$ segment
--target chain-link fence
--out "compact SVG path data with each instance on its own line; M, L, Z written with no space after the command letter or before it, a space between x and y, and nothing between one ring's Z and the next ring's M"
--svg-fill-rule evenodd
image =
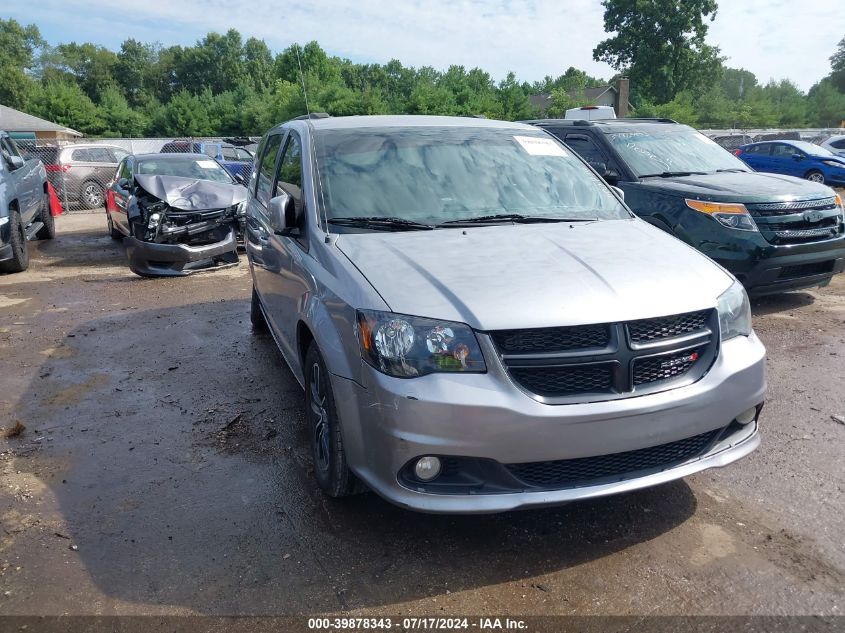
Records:
M44 164L48 178L66 212L97 211L103 208L108 188L114 179L119 165L124 158L131 155L167 153L195 153L202 154L219 162L233 178L239 175L248 178L258 138L239 137L235 138L157 138L135 139L75 139L71 141L17 140L17 144L25 158L38 158Z
M745 144L754 142L772 140L800 140L820 144L832 136L845 134L845 129L838 128L802 129L702 129L701 132L727 149L732 151Z

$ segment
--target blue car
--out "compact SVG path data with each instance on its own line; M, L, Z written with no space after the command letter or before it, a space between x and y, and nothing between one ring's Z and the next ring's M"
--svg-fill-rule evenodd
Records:
M780 140L752 143L741 146L733 153L756 171L789 175L828 185L845 185L845 157L838 156L825 148L815 144L803 141Z

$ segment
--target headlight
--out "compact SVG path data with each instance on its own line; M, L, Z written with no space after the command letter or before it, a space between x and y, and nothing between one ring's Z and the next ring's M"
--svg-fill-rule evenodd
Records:
M380 371L391 376L406 378L421 376L436 372L486 372L486 367L475 334L466 324L442 321L378 311L367 311L357 312L357 333L362 355L365 361Z
M845 164L842 163L837 161L827 160L823 160L822 162L826 165L832 167L845 169Z
M747 336L751 334L752 330L750 303L746 292L740 281L735 281L732 286L719 297L717 304L722 342L738 336Z
M246 201L242 201L234 205L235 213L236 217L244 217L246 214Z
M836 194L835 199L836 205L839 207L843 217L843 222L845 222L845 205L843 205L843 201L841 196L840 194Z
M723 225L727 227L740 230L757 231L758 229L755 223L748 212L744 204L738 203L718 203L689 199L685 199L687 206L692 209L712 216Z

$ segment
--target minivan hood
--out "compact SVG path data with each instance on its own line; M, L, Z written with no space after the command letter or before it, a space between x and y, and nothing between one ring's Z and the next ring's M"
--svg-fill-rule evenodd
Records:
M463 322L479 330L509 329L614 322L675 314L716 306L717 297L731 285L731 275L687 245L638 219L584 223L565 223L493 226L423 231L341 234L335 244L365 276L393 312Z
M661 178L657 177L644 179L638 183L624 183L622 188L635 187L677 194L698 199L725 202L748 202L753 203L819 199L833 195L829 187L795 177L778 174L755 172L722 172L722 173Z

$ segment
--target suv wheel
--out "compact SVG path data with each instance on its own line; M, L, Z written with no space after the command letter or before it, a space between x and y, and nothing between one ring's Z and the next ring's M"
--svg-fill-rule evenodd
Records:
M91 181L86 181L81 188L80 198L83 208L90 209L102 207L104 203L104 194L103 189L98 183Z
M806 174L805 178L810 181L818 183L823 184L825 183L825 179L824 175L821 171L817 170L812 170Z
M55 220L50 207L50 199L49 194L45 193L43 197L40 213L40 220L43 224L43 226L36 234L36 238L40 240L53 239L56 234Z
M12 258L6 261L0 262L0 272L5 273L10 273L21 272L27 269L29 261L28 245L25 230L22 224L19 212L11 209L9 218L10 230L10 244L12 248Z
M253 285L252 294L250 316L251 323L254 331L259 332L264 332L268 330L268 326L260 304L260 300L254 286Z
M331 497L344 497L361 491L363 486L348 468L344 450L339 419L337 414L328 371L316 345L313 341L309 347L305 357L304 367L306 407L306 421L309 433L314 471L318 484L325 494Z

